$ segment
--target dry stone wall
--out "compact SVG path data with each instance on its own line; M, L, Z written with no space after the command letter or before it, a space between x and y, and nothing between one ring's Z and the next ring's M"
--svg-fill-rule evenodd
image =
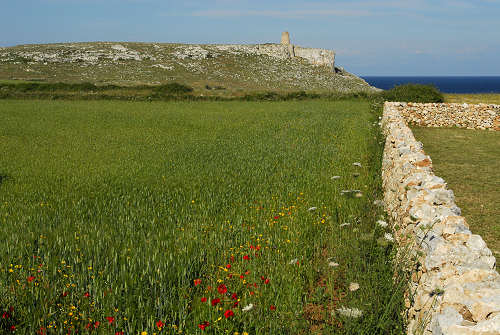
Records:
M390 216L395 237L402 250L406 250L410 257L409 269L412 273L407 300L408 334L451 334L455 335L466 334L483 335L500 334L500 276L496 270L496 261L481 236L472 234L460 210L455 203L453 191L447 188L446 182L433 174L431 158L424 153L422 144L416 141L400 109L406 105L399 103L385 103L383 116L381 125L386 136L382 172L386 209Z
M471 129L477 129L500 130L500 105L484 104L476 104L438 103L402 103L392 107L399 111L402 116L404 116L408 123L428 127L457 127Z

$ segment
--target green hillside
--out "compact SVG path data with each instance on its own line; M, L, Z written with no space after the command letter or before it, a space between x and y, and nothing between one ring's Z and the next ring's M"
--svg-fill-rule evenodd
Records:
M98 85L112 84L122 86L155 85L177 82L193 87L195 95L240 96L249 92L274 90L283 92L296 91L349 93L354 92L370 92L375 90L363 80L339 68L332 69L325 66L316 66L301 58L284 59L267 55L260 55L252 52L254 46L238 45L195 45L152 43L131 43L96 42L35 45L24 45L0 49L0 81L20 81L61 82L71 83L88 82Z

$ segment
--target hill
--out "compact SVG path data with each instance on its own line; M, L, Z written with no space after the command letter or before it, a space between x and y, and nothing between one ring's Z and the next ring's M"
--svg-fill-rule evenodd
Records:
M91 43L75 43L24 45L0 49L0 80L79 83L88 82L98 85L112 84L121 86L156 85L174 82L188 85L194 88L194 93L200 95L237 96L254 91L298 91L347 93L352 92L370 92L376 90L360 78L340 68L313 64L303 57L289 57L262 51L280 48L278 44L244 45L196 45L153 43L133 43L93 42Z

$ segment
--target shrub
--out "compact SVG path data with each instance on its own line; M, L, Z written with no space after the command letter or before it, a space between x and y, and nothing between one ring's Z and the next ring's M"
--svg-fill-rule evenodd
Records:
M385 101L410 102L428 103L435 102L444 102L444 98L441 92L433 85L411 84L403 84L405 85L400 85L388 90L381 93Z
M194 89L190 87L189 86L177 83L173 82L175 83L170 83L161 85L154 87L154 91L161 94L174 95L179 95L191 93Z

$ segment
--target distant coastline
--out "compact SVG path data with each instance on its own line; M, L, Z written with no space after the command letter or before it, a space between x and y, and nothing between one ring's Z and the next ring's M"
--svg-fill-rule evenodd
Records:
M389 89L397 85L409 83L426 84L432 84L439 88L438 89L444 93L500 93L500 76L360 76L372 86L383 89Z

